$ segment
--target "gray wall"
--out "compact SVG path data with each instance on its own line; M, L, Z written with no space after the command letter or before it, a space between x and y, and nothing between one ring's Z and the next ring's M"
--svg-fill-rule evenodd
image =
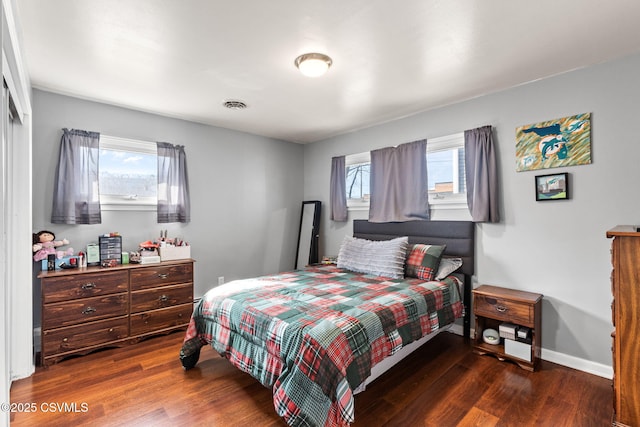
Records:
M38 90L33 91L33 232L44 229L55 231L57 239L67 238L77 252L103 233L117 231L122 235L124 250L135 250L139 242L157 237L161 228L168 229L169 235L182 235L190 242L195 263L195 297L199 296L216 283L219 276L224 276L226 281L293 269L303 193L303 146L253 135L78 99ZM66 127L95 131L112 136L152 141L164 141L186 146L193 218L189 224L157 224L155 212L104 211L101 225L62 225L50 223L53 182L62 130ZM36 327L40 324L39 301L40 287L37 278L34 282L34 315Z
M638 101L640 97L640 55L568 73L489 95L305 146L305 198L329 201L330 158L420 139L445 135L489 124L495 128L501 189L501 223L477 226L477 251L476 282L544 293L542 346L546 352L611 366L611 340L610 241L605 238L606 230L618 224L640 224L640 206L637 187L639 179L640 139L633 127L638 121ZM515 127L586 112L592 112L592 165L524 172L515 172ZM534 176L558 171L570 173L571 201L535 202ZM321 254L337 254L343 235L351 233L351 224L334 223L328 219L325 202L322 223ZM366 213L351 211L349 219L365 217Z

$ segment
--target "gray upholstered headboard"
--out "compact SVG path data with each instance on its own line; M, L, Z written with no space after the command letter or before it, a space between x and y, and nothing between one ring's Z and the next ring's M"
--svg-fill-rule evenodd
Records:
M475 223L468 221L415 221L384 223L373 223L366 220L354 220L353 227L353 236L370 240L387 240L401 236L408 236L410 243L420 243L446 245L445 256L454 257L459 257L463 259L462 274L474 275L475 251Z
M372 240L389 240L395 237L408 236L410 243L418 243L446 245L444 256L463 258L463 265L461 270L465 278L463 299L465 308L464 329L464 334L467 339L470 335L471 303L471 291L472 285L471 278L475 270L475 223L468 221L416 221L381 223L373 223L366 220L353 220L353 233L354 237Z

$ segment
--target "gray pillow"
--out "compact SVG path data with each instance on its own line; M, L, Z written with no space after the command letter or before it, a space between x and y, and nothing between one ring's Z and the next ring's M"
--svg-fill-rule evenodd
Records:
M458 269L462 266L463 262L461 258L442 258L439 265L438 271L436 275L436 280L442 280Z
M373 241L346 236L344 239L338 254L337 267L359 272L398 279L404 278L404 266L406 254L408 246L408 237L401 237L390 240L382 241Z

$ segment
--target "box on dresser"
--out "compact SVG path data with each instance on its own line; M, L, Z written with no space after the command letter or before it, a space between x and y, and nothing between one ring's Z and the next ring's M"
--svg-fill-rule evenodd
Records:
M193 259L185 259L150 265L128 264L110 268L92 267L42 272L37 276L41 279L42 297L42 327L41 364L46 366L72 355L81 355L103 347L128 345L150 336L187 328L193 308Z
M180 259L191 258L191 246L161 246L159 249L159 253L162 261L166 261Z

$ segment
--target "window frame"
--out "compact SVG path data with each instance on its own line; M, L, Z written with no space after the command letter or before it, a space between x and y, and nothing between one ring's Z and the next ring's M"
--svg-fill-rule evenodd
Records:
M464 131L427 140L426 157L431 152L443 151L457 148L464 150ZM449 195L441 199L437 199L429 195L429 204L432 210L468 209L466 193L466 184L465 186L465 193L460 193ZM370 152L363 152L345 156L345 168L354 165L371 162ZM368 210L370 205L368 200L347 199L347 207L348 211L355 211ZM465 179L465 177L458 177L458 179Z
M143 197L129 198L124 195L120 196L106 195L100 194L100 200L101 210L110 211L157 211L157 197ZM138 153L157 156L157 144L154 142L117 137L100 134L99 150L105 149L116 151L123 151L131 153Z

